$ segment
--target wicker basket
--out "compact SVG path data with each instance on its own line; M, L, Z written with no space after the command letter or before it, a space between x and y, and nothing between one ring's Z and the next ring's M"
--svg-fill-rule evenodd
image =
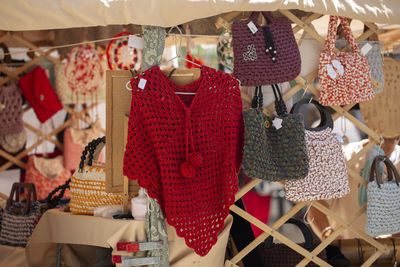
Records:
M79 168L76 170L71 179L70 188L71 195L70 208L71 212L75 214L80 214L93 215L94 209L101 206L114 205L122 205L123 198L122 194L110 193L106 193L105 188L105 178L106 172L104 164L98 163L92 164L93 159L97 159L101 151L105 144L105 137L94 140L88 144L82 154L82 159ZM86 158L87 151L89 151L89 156Z

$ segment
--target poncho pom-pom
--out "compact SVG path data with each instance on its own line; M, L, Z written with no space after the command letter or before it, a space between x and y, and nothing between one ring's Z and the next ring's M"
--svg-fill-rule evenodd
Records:
M181 166L181 172L184 177L189 178L194 178L196 174L196 171L194 166L188 162L184 162Z
M195 152L191 154L189 158L189 162L195 167L197 168L203 165L203 158L202 154L198 152Z

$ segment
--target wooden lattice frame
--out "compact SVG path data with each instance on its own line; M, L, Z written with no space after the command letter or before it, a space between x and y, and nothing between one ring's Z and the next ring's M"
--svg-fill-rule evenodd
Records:
M376 248L376 252L371 255L363 264L362 267L370 266L383 254L390 253L387 247L365 233L364 229L360 229L355 225L353 225L354 221L365 212L366 203L347 221L342 218L318 202L313 201L311 202L302 202L298 203L288 212L276 221L273 225L269 226L254 217L242 209L235 205L231 206L230 210L264 231L264 232L249 244L231 259L226 261L225 267L233 267L261 243L270 235L305 257L296 267L303 267L312 261L321 266L332 266L316 256L346 230L350 230L354 235ZM333 219L341 225L325 240L318 245L313 251L309 252L278 232L277 229L285 223L290 218L307 205L311 205L318 210ZM364 155L377 144L382 143L382 138L375 132L348 112L355 105L347 105L343 107L337 106L332 107L334 110L333 119L335 120L342 116L353 122L356 126L370 137L371 141L360 151L349 160L346 163L348 171L349 179L354 179L359 183L366 186L367 182L354 170L354 166L359 160ZM309 26L310 23L322 15L313 13L302 20L296 16L289 10L279 10L279 12L290 20L296 25L293 29L295 34L301 30L306 31L314 40L324 44L326 39ZM299 76L295 79L296 83L283 97L286 102L300 90L305 88L314 95L314 99L318 100L319 96L319 90L312 85L317 75L317 69L306 77ZM369 28L362 35L357 38L357 43L360 43L373 34L380 33L377 27L374 23L362 22ZM238 191L235 197L236 201L249 191L261 181L260 179L253 179ZM242 99L251 104L251 98L242 91ZM265 113L270 113L274 107L273 103L265 109ZM378 82L372 78L372 82L375 86ZM349 49L346 46L343 50Z
M56 135L74 123L79 120L89 124L93 123L84 115L95 107L100 103L93 103L90 105L85 107L82 111L78 112L71 108L65 105L63 107L71 116L61 125L54 129L50 133L46 133L39 129L34 127L28 122L24 122L24 127L31 131L39 137L37 141L29 147L27 147L21 152L14 156L5 151L0 148L0 156L1 156L9 161L0 166L0 172L4 171L11 167L14 164L23 169L26 169L26 164L20 160L44 142L48 141L54 144L59 149L63 152L63 145L57 140ZM61 62L56 58L49 55L55 50L50 48L48 51L44 52L37 47L37 46L20 36L8 32L0 37L0 44L10 38L22 45L28 48L38 51L39 56L17 68L11 71L6 68L6 65L0 63L0 71L6 74L6 76L0 79L0 87L10 81L16 81L22 76L20 75L37 63L42 59L46 58L55 64L59 64ZM30 110L31 106L26 106L23 111L26 112ZM101 132L105 134L105 130L101 128Z

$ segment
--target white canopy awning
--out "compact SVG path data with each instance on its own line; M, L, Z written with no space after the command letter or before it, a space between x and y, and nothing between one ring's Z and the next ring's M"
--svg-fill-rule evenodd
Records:
M339 15L364 21L388 24L400 24L400 0L394 0L260 0L34 0L30 1L22 0L0 0L0 29L13 31L54 29L121 24L153 25L167 27L187 22L192 20L211 16L232 11L272 10L283 9L299 9L305 11L326 14Z

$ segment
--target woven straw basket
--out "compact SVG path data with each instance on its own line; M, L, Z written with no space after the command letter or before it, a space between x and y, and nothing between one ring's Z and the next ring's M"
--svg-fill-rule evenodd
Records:
M89 155L87 159L82 159L79 168L76 170L71 179L70 188L71 195L70 208L71 212L75 214L80 214L93 215L94 209L101 206L114 205L122 205L123 198L122 194L110 193L106 193L105 188L105 176L106 174L105 165L100 163L92 164L92 159L96 160L105 144L105 137L92 140L82 153L83 158L87 157L85 152L89 151Z

